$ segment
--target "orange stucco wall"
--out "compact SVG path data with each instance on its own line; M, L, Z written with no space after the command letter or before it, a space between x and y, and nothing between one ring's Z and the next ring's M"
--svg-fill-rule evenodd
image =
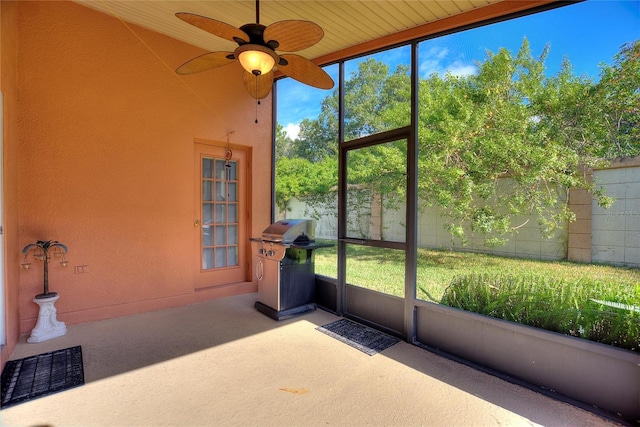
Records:
M17 201L5 198L5 210L18 210L19 220L18 238L7 245L7 264L20 265L22 246L40 239L56 239L69 246L68 269L52 263L50 269L50 288L62 296L56 304L59 319L69 324L164 308L256 289L252 282L198 292L194 292L194 236L194 177L194 140L224 141L232 130L231 143L251 147L254 160L251 172L251 234L259 233L270 222L271 101L267 98L259 108L259 124L255 124L255 101L246 93L241 80L241 69L235 64L201 74L178 78L172 70L202 50L132 25L135 34L117 19L70 2L18 2L17 8L17 137L5 139L5 150L18 146L17 181L5 185L18 186ZM35 264L33 270L18 269L19 279L8 284L10 292L19 287L18 307L22 334L34 327L38 308L31 300L42 288L42 267ZM85 265L87 273L75 274L75 266Z

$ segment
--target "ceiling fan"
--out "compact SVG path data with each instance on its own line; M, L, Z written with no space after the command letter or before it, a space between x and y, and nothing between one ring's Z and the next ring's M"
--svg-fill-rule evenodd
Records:
M273 83L275 66L283 74L310 86L322 89L331 89L334 85L333 80L322 68L300 55L292 53L277 53L276 49L283 52L296 52L312 46L319 42L324 35L322 28L313 22L301 20L282 20L266 26L259 23L259 0L256 0L256 23L249 23L237 28L231 25L217 20L186 12L176 13L176 17L205 31L227 40L237 43L238 47L232 52L222 51L206 53L188 61L176 69L176 73L182 75L197 73L226 65L238 60L244 69L243 74L243 82L250 95L259 100L267 96L271 90Z

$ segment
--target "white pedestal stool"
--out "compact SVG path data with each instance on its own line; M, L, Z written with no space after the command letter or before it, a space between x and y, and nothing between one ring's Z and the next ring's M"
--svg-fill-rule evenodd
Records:
M55 302L59 299L59 295L56 293L52 293L48 294L39 294L32 301L39 305L39 316L35 327L27 340L28 343L36 343L65 335L67 331L65 323L57 320L57 311L55 307Z

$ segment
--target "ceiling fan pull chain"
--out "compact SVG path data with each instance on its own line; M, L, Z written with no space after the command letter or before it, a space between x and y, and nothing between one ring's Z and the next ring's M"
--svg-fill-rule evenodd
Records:
M260 104L259 99L256 104L256 115L255 122L257 125L258 121L258 117L257 119L258 113L258 105Z
M256 97L255 114L255 122L257 125L258 121L258 106L260 103L260 101L258 97L259 90L258 86L259 84L259 80L257 75L255 76L256 82L256 94L255 99Z

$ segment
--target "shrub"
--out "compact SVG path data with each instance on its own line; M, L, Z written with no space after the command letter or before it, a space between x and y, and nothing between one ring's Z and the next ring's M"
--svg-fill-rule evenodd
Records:
M640 353L640 285L624 286L587 279L582 279L572 282L552 277L535 276L487 275L470 274L454 278L443 294L441 303L453 307L505 320L511 321L630 350Z

